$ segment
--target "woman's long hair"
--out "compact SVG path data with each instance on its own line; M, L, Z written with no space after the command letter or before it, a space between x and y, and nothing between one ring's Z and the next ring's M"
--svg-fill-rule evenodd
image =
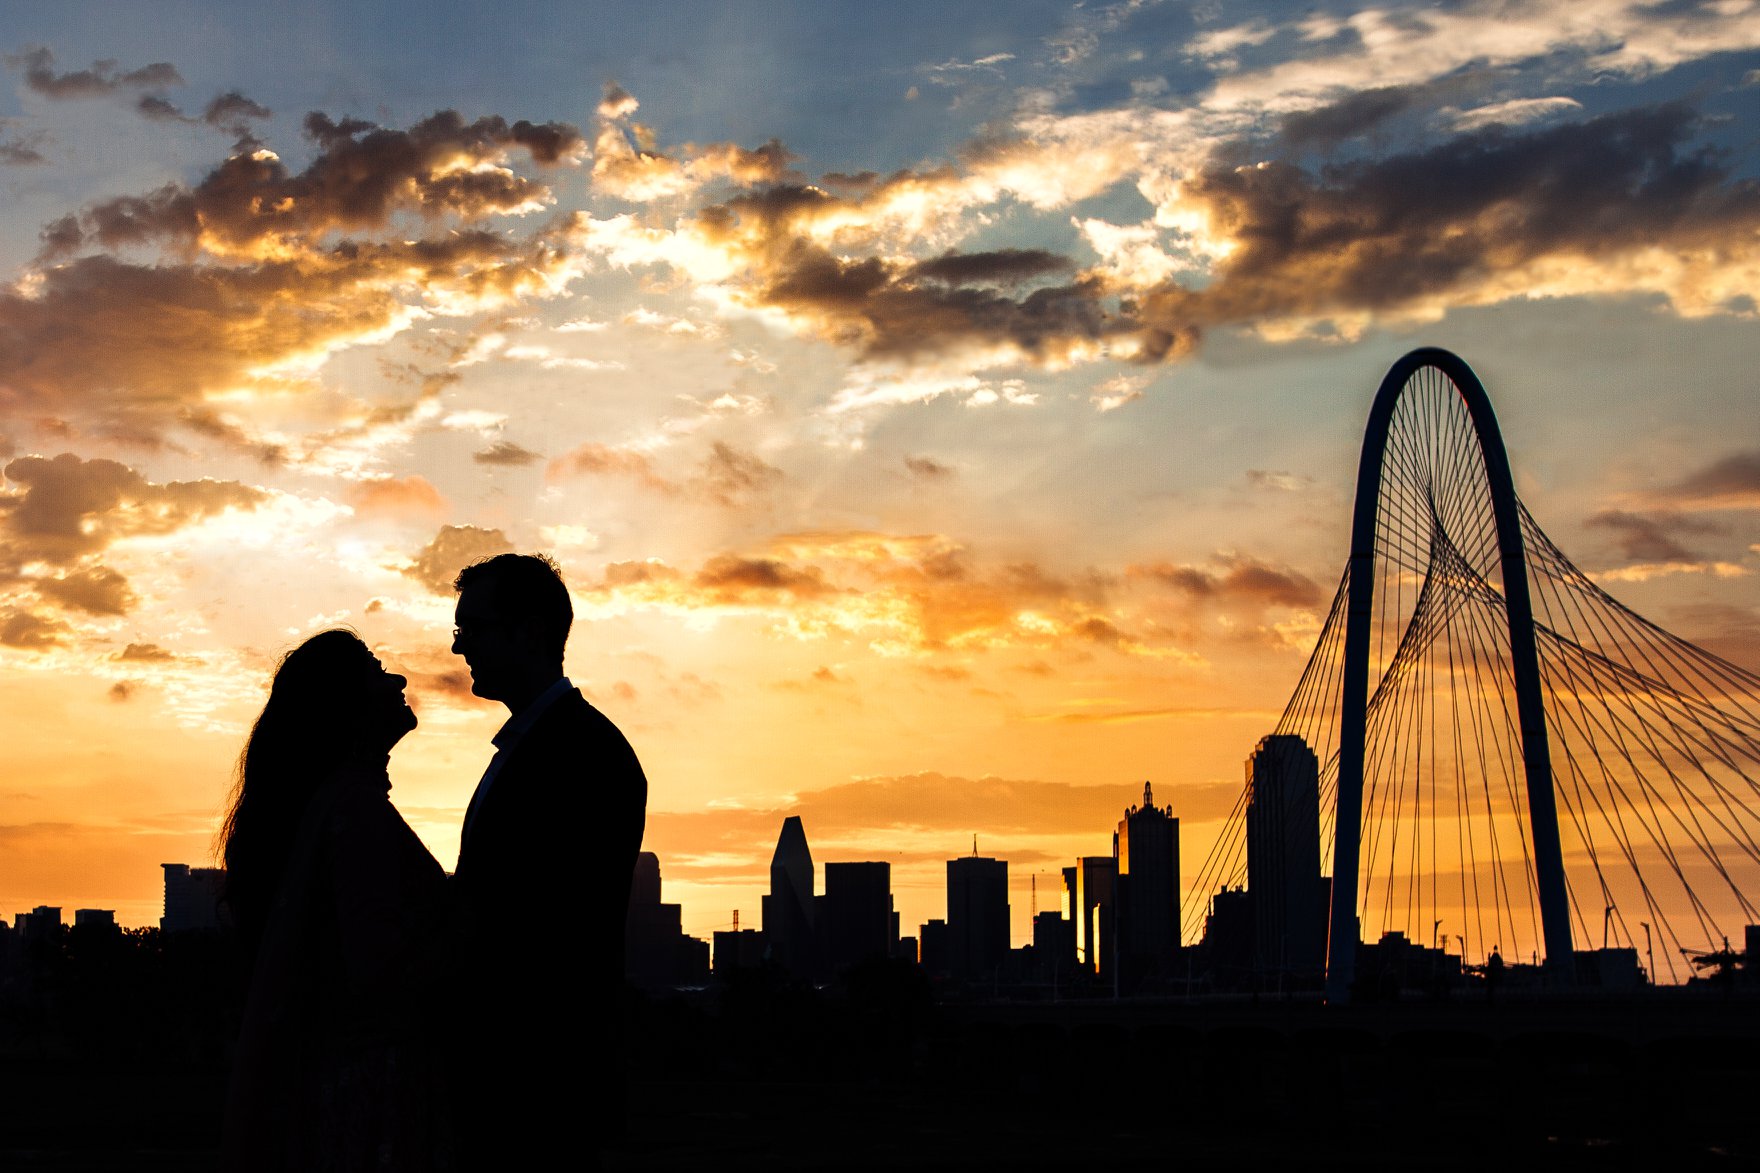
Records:
M224 901L245 946L254 954L274 902L307 806L317 789L361 749L368 706L368 686L375 668L372 653L354 632L338 629L316 634L282 658L274 676L269 699L255 723L237 763L232 801L222 828L222 852L226 873Z

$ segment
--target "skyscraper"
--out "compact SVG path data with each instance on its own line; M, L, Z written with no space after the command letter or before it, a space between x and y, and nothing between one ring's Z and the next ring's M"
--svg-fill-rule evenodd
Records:
M195 868L182 864L161 864L164 874L164 902L161 929L165 932L215 929L222 926L220 903L225 883L225 870L220 868Z
M1145 782L1142 805L1127 808L1114 836L1117 873L1117 956L1121 967L1120 986L1127 990L1136 988L1142 980L1169 974L1180 943L1179 868L1179 824L1169 808L1154 807L1150 783Z
M1318 765L1316 756L1299 736L1274 735L1263 738L1246 764L1249 799L1247 808L1248 884L1254 919L1254 964L1261 972L1318 973L1322 966L1325 936L1319 854Z
M890 865L885 862L828 862L825 867L825 893L820 908L823 922L820 926L829 966L835 972L864 961L892 956L897 934L890 887Z
M947 861L947 879L949 967L954 976L970 981L991 976L1010 951L1010 932L1006 861L973 855Z
M814 933L814 866L801 820L798 816L789 816L784 821L770 868L771 890L762 900L762 927L773 960L798 977L816 978L819 968Z
M1116 900L1117 861L1111 856L1079 857L1074 868L1066 870L1066 880L1074 929L1077 963L1090 974L1110 976Z

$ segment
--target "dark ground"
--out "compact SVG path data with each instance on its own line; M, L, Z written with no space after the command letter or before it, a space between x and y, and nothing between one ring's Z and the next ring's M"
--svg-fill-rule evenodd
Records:
M1760 1002L1746 997L1661 997L1625 1002L1413 1002L1362 1008L1328 1008L1301 1001L930 1006L910 981L886 978L843 999L758 986L687 998L631 1001L630 1032L644 1043L633 1066L629 1139L606 1157L611 1170L1003 1169L1238 1168L1275 1164L1314 1168L1760 1168ZM119 1004L112 1019L84 1031L31 1034L17 1018L0 1038L0 1171L212 1169L225 1076L224 1039L195 1019L134 1023Z

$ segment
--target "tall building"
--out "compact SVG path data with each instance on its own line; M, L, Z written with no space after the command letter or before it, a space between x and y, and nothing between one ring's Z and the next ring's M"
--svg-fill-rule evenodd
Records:
M801 820L798 816L789 816L784 821L770 867L770 893L762 898L762 928L773 960L795 976L809 979L817 976L820 969L814 932L814 866Z
M687 936L682 929L682 909L678 903L663 903L659 859L654 852L640 852L635 865L625 926L625 976L639 987L658 988L697 985L707 982L709 967L709 947L706 942Z
M1246 764L1249 795L1247 810L1248 884L1254 927L1254 965L1261 973L1316 974L1322 971L1325 946L1324 890L1319 861L1318 761L1312 750L1296 735L1271 735L1262 739Z
M1111 856L1079 857L1074 868L1065 869L1066 897L1074 927L1074 942L1077 965L1093 976L1111 977L1117 861Z
M1006 861L973 855L947 861L947 921L949 968L955 977L975 981L992 975L1011 949Z
M890 885L890 865L885 862L828 862L825 867L825 892L820 905L820 926L828 964L834 973L864 961L889 958L894 953L898 934Z
M162 864L164 875L164 906L160 929L165 932L218 929L224 924L219 903L224 892L225 872L223 868L195 868L182 864Z
M1127 808L1115 834L1117 912L1115 918L1121 989L1135 989L1145 980L1170 975L1180 943L1179 864L1179 824L1170 807L1158 808L1153 804L1151 786L1145 782L1142 805Z

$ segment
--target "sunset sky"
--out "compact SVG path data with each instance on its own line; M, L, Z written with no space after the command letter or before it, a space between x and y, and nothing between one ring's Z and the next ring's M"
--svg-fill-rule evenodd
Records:
M222 4L7 4L0 20L0 586L0 916L43 904L113 908L127 925L158 922L162 862L208 863L233 764L278 654L321 627L351 625L409 680L421 726L392 757L393 800L445 866L504 709L474 699L448 640L457 567L506 548L554 553L576 596L568 672L631 739L651 781L647 839L690 933L755 925L782 818L801 815L816 861L890 860L904 931L944 912L944 860L972 849L1009 860L1016 943L1075 855L1099 854L1147 779L1179 818L1189 878L1242 786L1242 762L1289 698L1344 564L1357 453L1371 396L1389 363L1418 344L1450 347L1478 370L1499 413L1520 494L1556 542L1618 598L1682 636L1760 670L1760 306L1760 3L1598 0L1386 6L1178 3L302 4L248 17Z

